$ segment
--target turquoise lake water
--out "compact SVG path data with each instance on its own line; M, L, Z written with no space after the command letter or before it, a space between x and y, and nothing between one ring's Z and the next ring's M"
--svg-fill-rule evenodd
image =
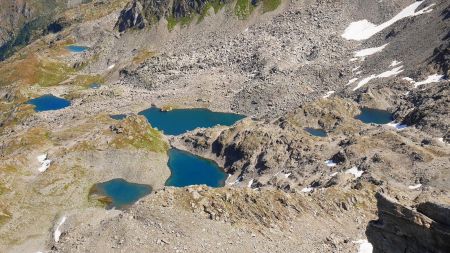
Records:
M139 113L140 115L144 115L152 126L164 132L164 134L171 135L178 135L194 129L198 127L206 127L204 128L212 127L216 125L223 125L228 126L232 125L237 121L245 117L242 115L230 113L214 112L207 109L177 109L167 112L163 112L158 108L152 107Z
M85 51L88 50L88 47L76 45L68 45L70 46L66 46L66 49L70 51L71 52L76 53L80 53Z
M93 89L96 89L100 88L101 84L97 83L93 83L88 86Z
M327 135L326 131L325 131L322 129L308 128L303 129L308 132L310 134L314 136L321 137L326 137Z
M171 175L166 182L166 186L184 187L184 186L205 184L211 187L222 187L224 184L227 177L227 174L223 172L219 166L213 161L205 159L187 152L176 149L171 149L169 152L169 160L168 165L171 171Z
M383 110L376 109L370 108L365 108L361 109L362 113L355 118L358 119L365 123L384 124L391 122L393 119L392 115L390 112Z
M68 100L54 96L50 94L48 94L37 98L29 100L26 104L31 104L35 106L35 111L41 112L40 111L56 110L64 108L68 106L72 103Z
M125 207L131 205L141 198L151 193L152 189L151 186L143 184L132 183L120 178L113 179L102 183L95 184L91 192L99 195L104 196L111 198L112 202L107 208L114 208L120 209Z

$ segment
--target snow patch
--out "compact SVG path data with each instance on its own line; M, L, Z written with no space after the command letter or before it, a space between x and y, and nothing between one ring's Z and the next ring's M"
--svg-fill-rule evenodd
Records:
M396 60L392 61L392 63L390 65L390 67L394 67L402 63L402 61L397 61Z
M347 86L353 83L357 80L359 79L357 78L352 78L354 79L350 79L346 85Z
M373 251L373 247L371 243L364 239L362 240L353 241L353 243L358 244L359 244L359 246L358 253L372 253Z
M283 177L287 178L292 174L290 173L288 173L283 175L285 176Z
M411 185L407 187L409 188L407 189L414 190L415 190L421 187L423 185L421 184L417 184L412 186Z
M251 179L248 183L247 187L250 188L251 188L251 186L253 183L254 179Z
M353 72L357 71L361 66L358 66L354 68L353 67L352 72Z
M382 73L377 76L379 78L385 78L389 77L394 76L402 72L403 70L402 71L403 66L399 66L399 67L394 68L390 70L386 71Z
M41 163L45 161L47 158L47 154L45 154L37 156L37 160Z
M330 97L334 92L335 94L335 91L329 91L323 96L322 97L322 98L326 98Z
M312 187L306 187L302 189L301 192L306 193L308 193L314 190L314 188Z
M67 218L68 217L64 216L62 218L55 229L54 234L54 238L55 242L58 242L60 238L62 231L61 233L60 227L63 225Z
M393 127L397 130L401 130L406 128L408 126L400 123L396 123L393 121L384 125L387 125L385 126Z
M352 90L354 91L360 88L366 84L373 79L374 79L378 76L374 75L370 75L370 76L365 78L358 82L357 86Z
M355 177L356 178L362 177L360 176L365 172L361 170L357 170L359 169L355 166L345 171L346 174L353 174Z
M425 80L417 82L412 79L413 78L407 77L401 78L404 80L408 81L414 85L414 88L416 88L424 84L426 84L438 82L445 80L444 77L444 75L434 74L429 76L425 79Z
M446 145L450 145L445 141L444 140L442 136L441 138L437 138L438 141Z
M400 66L384 72L383 72L377 75L375 75L373 74L368 77L365 78L358 82L357 86L352 90L354 91L360 88L372 80L378 78L385 78L398 75L400 73L403 71L403 66Z
M42 173L46 171L50 166L52 161L49 159L47 159L47 154L45 154L37 156L37 160L41 163L41 165L38 169L39 172Z
M338 173L339 172L335 172L331 174L330 173L330 177L333 177L337 175Z
M379 25L375 25L367 20L362 20L355 22L350 23L350 25L346 28L344 32L341 36L348 40L355 40L359 41L368 39L369 38L400 20L407 17L415 16L430 12L433 10L429 8L431 8L434 4L426 7L416 12L416 9L425 1L417 1L410 5L405 8L391 19Z
M357 58L352 58L348 61L350 62L357 61L359 59Z
M336 163L331 160L326 160L325 162L326 166L331 167L333 167L337 165Z
M114 68L115 66L115 64L113 64L107 67L109 68L106 69L110 70Z
M379 47L370 48L364 49L354 52L354 56L357 57L365 57L374 54L378 52L380 52L390 43L387 43Z

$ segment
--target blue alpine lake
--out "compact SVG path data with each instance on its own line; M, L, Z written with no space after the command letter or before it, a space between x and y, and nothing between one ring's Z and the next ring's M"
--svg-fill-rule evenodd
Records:
M364 108L360 110L363 112L355 117L365 123L384 124L386 124L394 120L391 113L387 111L371 108Z
M69 45L65 47L67 48L66 49L73 53L80 53L85 51L88 50L88 47L76 45Z
M89 85L89 88L96 89L100 88L101 85L98 83L93 83Z
M164 134L171 135L178 135L194 129L198 127L202 127L206 128L215 126L216 125L223 125L228 126L232 125L237 121L245 117L242 115L232 113L214 112L207 109L200 108L194 109L174 109L170 111L163 111L156 107L152 107L143 111L139 112L140 115L144 115L152 126L153 127L164 132Z
M219 166L213 161L206 159L200 157L187 152L176 149L169 149L169 160L168 165L171 171L171 175L165 184L168 186L182 187L192 185L199 185L203 184L212 187L222 187L224 184L227 177L227 174L223 172Z
M116 114L114 115L109 115L112 119L119 120L125 119L127 115L125 114Z
M54 96L50 94L47 94L34 99L29 100L26 104L31 104L35 106L35 111L39 112L41 111L56 110L64 108L68 106L72 103L68 100Z
M102 183L98 183L94 185L91 189L89 194L93 196L93 194L106 197L106 199L101 200L108 204L107 208L115 208L120 209L131 205L141 198L151 193L152 189L151 186L143 184L132 183L120 178L116 178Z
M326 137L327 135L326 131L325 131L322 129L310 128L308 127L303 129L308 132L310 134L314 136L321 137Z

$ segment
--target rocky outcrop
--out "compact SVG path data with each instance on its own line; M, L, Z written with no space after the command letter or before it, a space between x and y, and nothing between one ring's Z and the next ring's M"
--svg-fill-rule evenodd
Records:
M448 252L450 248L450 225L448 222L450 207L446 205L427 202L418 205L417 210L400 204L396 201L382 194L376 193L379 220L370 222L366 232L368 238L374 248L374 253L388 252L391 253L425 253L429 252L440 253Z
M403 115L403 123L409 126L414 126L439 137L444 136L447 142L449 137L448 130L450 126L450 87L447 81L442 82L442 83L434 85L430 85L424 89L413 90L407 98L407 102L399 107L399 110L394 114L399 115Z
M115 27L121 32L131 28L135 28L142 29L148 25L158 21L163 18L168 19L172 19L176 22L183 18L191 18L196 14L200 15L208 8L214 4L221 5L232 1L226 0L164 0L160 1L152 0L132 0L121 12Z
M129 3L125 9L121 11L118 21L117 20L116 26L120 32L124 31L129 28L135 27L140 29L144 28L147 24L148 23L144 16L142 4L139 1L135 0L130 3Z

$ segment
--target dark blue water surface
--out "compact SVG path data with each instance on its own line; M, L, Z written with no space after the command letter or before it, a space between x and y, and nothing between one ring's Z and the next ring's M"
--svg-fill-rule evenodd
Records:
M387 111L383 110L376 109L370 108L364 108L360 110L363 112L359 115L355 117L365 123L385 124L390 122L394 120L391 113Z
M212 127L216 125L223 125L228 126L232 125L237 121L245 117L242 115L230 113L214 112L207 109L176 109L166 112L161 111L160 108L152 107L139 113L140 115L144 115L152 126L164 132L164 134L173 135L178 135L194 129L198 127Z
M143 184L132 183L120 178L116 178L106 182L100 183L95 184L91 190L91 194L93 193L104 196L108 197L112 200L108 208L112 208L114 207L119 209L133 204L139 199L151 193L152 189L151 186Z
M166 182L166 186L184 187L184 186L205 184L211 187L222 187L224 184L227 177L227 174L223 172L219 166L213 161L205 159L187 152L176 149L171 149L169 152L169 160L168 165L171 171L171 175Z
M127 115L125 114L116 114L114 115L109 115L112 119L119 120L125 119Z
M37 98L29 100L26 104L31 104L35 106L35 110L39 112L41 111L56 110L64 108L71 105L69 104L72 103L68 100L54 96L50 94L48 94Z
M98 83L93 83L88 86L93 89L97 89L100 88L101 85Z
M65 47L71 52L76 53L80 53L85 51L89 48L88 47L76 45L70 45Z
M321 137L326 137L327 135L326 131L325 131L322 129L310 128L308 127L303 130L307 131L310 134L314 136Z

